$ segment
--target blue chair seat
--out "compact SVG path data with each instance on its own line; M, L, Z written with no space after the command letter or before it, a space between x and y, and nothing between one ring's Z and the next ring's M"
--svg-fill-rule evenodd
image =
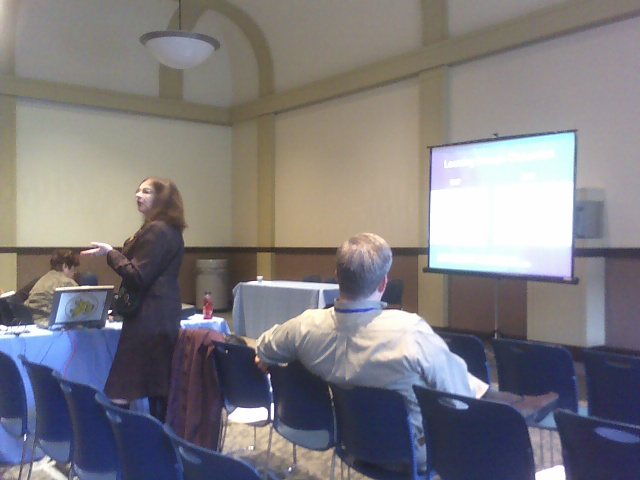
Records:
M482 340L475 335L458 333L434 329L443 339L447 344L451 351L462 358L467 364L468 371L476 377L488 384L491 383L490 378L488 358Z
M272 400L271 387L268 376L259 370L255 363L255 350L247 346L214 341L215 348L213 357L226 413L226 418L221 433L221 439L218 443L220 451L224 446L224 438L228 421L247 424L254 426L254 444L248 448L253 449L256 441L256 434L255 427L269 425L272 420Z
M273 392L274 410L274 417L271 431L269 436L268 459L270 458L272 442L272 434L274 429L283 437L293 443L293 463L287 472L290 473L297 468L297 455L296 446L301 446L308 449L319 451L327 450L335 445L335 431L332 401L328 383L310 372L298 361L294 361L285 366L281 365L271 365L269 370ZM334 462L331 462L331 474L333 474Z
M418 386L413 386L422 413L424 428L428 432L430 461L433 469L445 480L535 480L535 463L527 426L525 420L519 412L507 404L457 395L434 390Z
M120 465L114 435L104 410L97 402L95 398L99 392L91 386L66 379L61 376L59 372L54 371L53 376L58 382L67 402L72 424L74 445L73 454L74 473L81 480L121 480Z
M594 348L588 348L583 350L585 374L589 415L616 421L640 425L640 357L598 350Z
M5 353L0 351L0 426L6 430L8 434L15 438L22 440L22 448L19 474L19 478L21 478L26 456L28 445L27 439L28 435L28 411L25 386L19 369L13 358Z
M575 480L628 480L640 478L640 425L632 425L594 417L586 417L567 410L556 410L554 414L561 442L565 469L568 479Z
M181 461L183 480L260 480L261 476L255 468L243 460L195 445L179 437L166 423L164 429L167 436L172 442Z
M27 371L33 389L36 408L35 447L36 443L48 457L60 463L68 463L72 461L73 455L73 432L70 414L66 400L57 381L53 375L54 370L48 366L28 361L24 355L18 356ZM71 479L73 471L73 466L68 474Z
M577 379L573 359L569 350L560 345L542 342L501 338L492 339L495 356L500 390L522 395L539 395L551 392L556 392L559 396L557 407L567 409L574 412L578 412L578 398Z
M341 385L330 383L334 404L337 431L336 440L336 455L349 467L369 477L380 480L417 479L429 478L427 474L419 471L414 449L414 436L403 396L398 392L386 389L370 387Z
M104 410L111 425L116 442L123 480L181 480L181 467L173 445L169 438L165 435L163 424L154 417L145 413L124 409L115 405L102 393L97 393L95 397L96 401Z

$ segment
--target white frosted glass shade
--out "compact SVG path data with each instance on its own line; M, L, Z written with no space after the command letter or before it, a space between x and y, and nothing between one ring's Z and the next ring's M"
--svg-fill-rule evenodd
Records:
M166 66L177 69L185 69L195 67L204 61L216 50L220 47L220 43L214 38L202 34L184 31L157 31L146 33L140 37L140 42L147 47L154 57L161 63Z

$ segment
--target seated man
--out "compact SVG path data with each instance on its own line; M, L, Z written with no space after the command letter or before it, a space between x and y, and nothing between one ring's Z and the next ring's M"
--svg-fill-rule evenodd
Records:
M54 250L50 262L51 270L40 278L33 286L25 303L32 311L34 323L42 327L47 328L55 289L61 287L79 286L73 278L79 263L79 255L69 250Z
M311 372L331 382L392 389L401 393L406 401L415 437L414 446L419 469L426 470L426 449L421 414L412 386L418 385L462 395L501 401L513 405L527 418L540 419L550 412L556 404L558 396L554 393L536 397L524 397L492 389L485 383L468 373L465 362L450 351L442 338L435 334L427 322L416 314L398 310L386 310L381 298L387 283L387 275L392 263L391 249L384 239L372 233L362 233L351 238L338 248L336 260L336 272L340 293L333 308L318 310L309 310L281 325L277 325L261 335L257 342L256 362L264 371L269 364L286 363L297 359Z

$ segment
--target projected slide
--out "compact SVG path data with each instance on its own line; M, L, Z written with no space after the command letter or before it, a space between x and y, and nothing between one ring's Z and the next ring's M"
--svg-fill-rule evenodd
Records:
M494 139L467 143L431 147L431 161L429 219L429 269L487 273L563 281L571 281L573 276L573 224L576 152L576 131Z

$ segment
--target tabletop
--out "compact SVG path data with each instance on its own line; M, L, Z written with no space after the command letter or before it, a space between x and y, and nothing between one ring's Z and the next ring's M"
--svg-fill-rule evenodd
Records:
M322 283L278 280L274 281L263 280L238 283L234 289L233 320L236 334L243 335L252 338L258 338L260 334L277 324L283 323L308 309L319 308L324 308L333 304L338 295L338 285L334 283Z

